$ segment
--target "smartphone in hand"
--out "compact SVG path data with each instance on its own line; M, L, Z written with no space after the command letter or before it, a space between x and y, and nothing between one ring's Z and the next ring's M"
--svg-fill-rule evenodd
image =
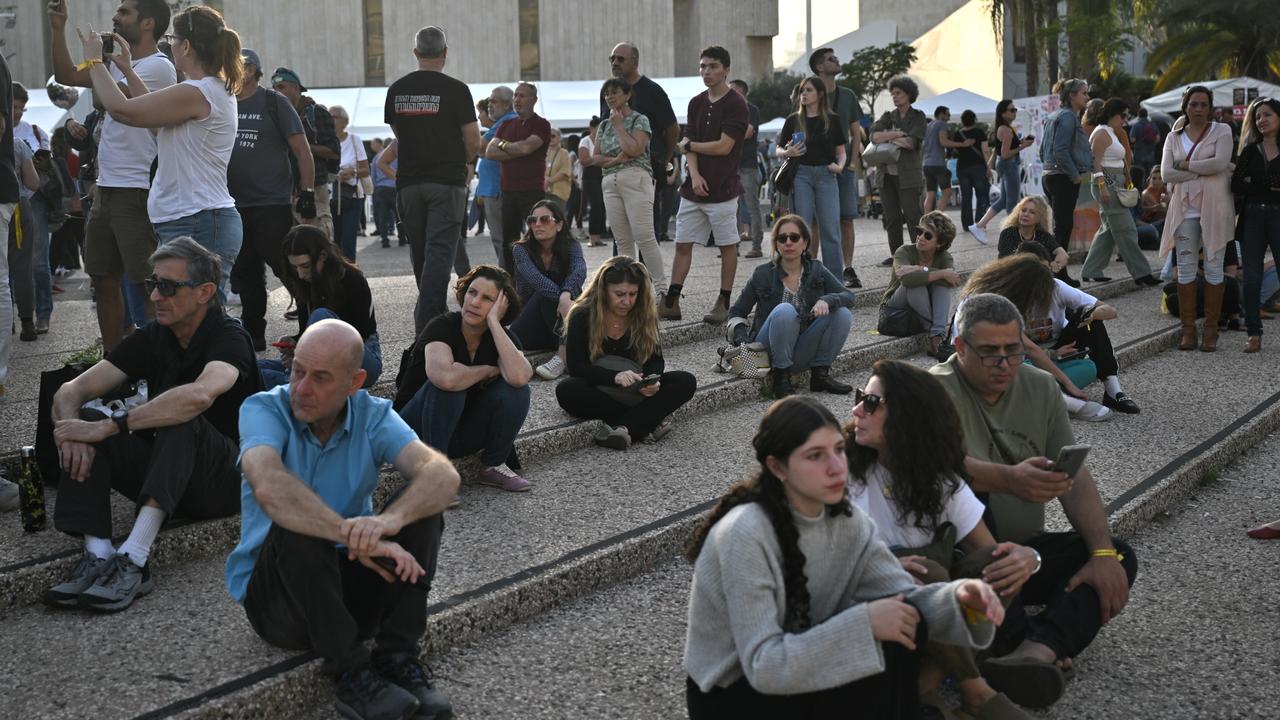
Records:
M1083 467L1086 458L1091 448L1089 445L1071 445L1062 447L1057 458L1053 465L1052 471L1065 473L1073 480Z
M642 387L649 386L658 383L661 377L659 374L653 374L643 377L638 384Z

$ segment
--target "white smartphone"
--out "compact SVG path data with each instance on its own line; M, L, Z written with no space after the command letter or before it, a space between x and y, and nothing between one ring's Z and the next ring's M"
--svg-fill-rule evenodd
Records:
M1082 468L1092 446L1086 445L1072 445L1061 448L1059 455L1053 466L1053 471L1067 473L1070 478L1074 478Z

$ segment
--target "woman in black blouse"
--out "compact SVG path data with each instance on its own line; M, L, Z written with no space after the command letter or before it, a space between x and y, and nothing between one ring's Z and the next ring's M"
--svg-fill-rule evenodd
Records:
M353 326L361 335L365 347L362 367L367 373L364 388L371 387L380 377L383 365L374 308L368 282L356 264L346 258L318 227L298 224L286 235L282 245L283 282L297 304L298 335L282 337L276 345L281 350L281 360L259 360L265 389L288 383L293 347L296 339L311 324L324 319L340 319Z
M644 264L625 256L615 256L601 266L569 312L566 335L567 377L556 388L557 400L564 410L575 417L601 420L595 435L596 444L618 450L627 450L635 439L658 441L671 430L670 415L692 397L697 385L693 375L683 371L666 371L661 351L656 307L650 278Z
M1277 145L1277 137L1280 130L1280 101L1272 98L1259 98L1249 107L1242 129L1237 162L1232 179L1232 191L1243 204L1242 215L1244 226L1241 248L1245 284L1244 297L1246 328L1248 336L1244 352L1255 353L1261 350L1260 290L1265 252L1270 247L1273 258L1280 258L1280 149Z
M777 157L785 159L795 159L799 166L795 175L792 203L793 212L812 226L818 226L820 233L820 253L823 264L838 278L843 270L841 238L839 229L840 203L837 177L846 165L846 134L838 116L828 110L826 84L820 77L812 76L801 82L798 110L786 119L778 140Z

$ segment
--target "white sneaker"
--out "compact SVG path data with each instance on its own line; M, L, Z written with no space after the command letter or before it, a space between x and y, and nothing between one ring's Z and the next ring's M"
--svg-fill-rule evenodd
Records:
M1087 401L1079 410L1071 414L1076 419L1088 422L1102 422L1111 420L1113 416L1112 411L1108 408L1099 403L1092 401Z
M975 238L980 244L985 245L989 243L988 237L985 229L980 227L975 224L968 227L967 229Z
M541 378L545 380L554 380L562 376L565 370L565 363L557 354L545 363L541 364L535 369L535 373Z
M18 508L20 503L18 486L2 476L0 476L0 512L5 512L12 511Z

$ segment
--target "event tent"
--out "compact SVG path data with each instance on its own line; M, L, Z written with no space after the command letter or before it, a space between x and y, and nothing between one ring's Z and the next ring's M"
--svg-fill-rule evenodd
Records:
M950 110L953 122L959 122L960 115L965 109L974 111L979 122L994 122L996 107L999 101L962 88L956 88L947 92L916 102L913 107L922 111L928 118L932 118L936 107L945 106Z
M1227 79L1190 83L1144 100L1140 104L1150 112L1180 113L1182 94L1186 88L1195 85L1203 85L1213 92L1213 106L1218 107L1232 107L1239 104L1247 104L1251 89L1256 89L1256 96L1280 96L1280 86L1248 77L1239 77ZM1246 102L1238 104L1234 96L1237 89L1244 89Z

